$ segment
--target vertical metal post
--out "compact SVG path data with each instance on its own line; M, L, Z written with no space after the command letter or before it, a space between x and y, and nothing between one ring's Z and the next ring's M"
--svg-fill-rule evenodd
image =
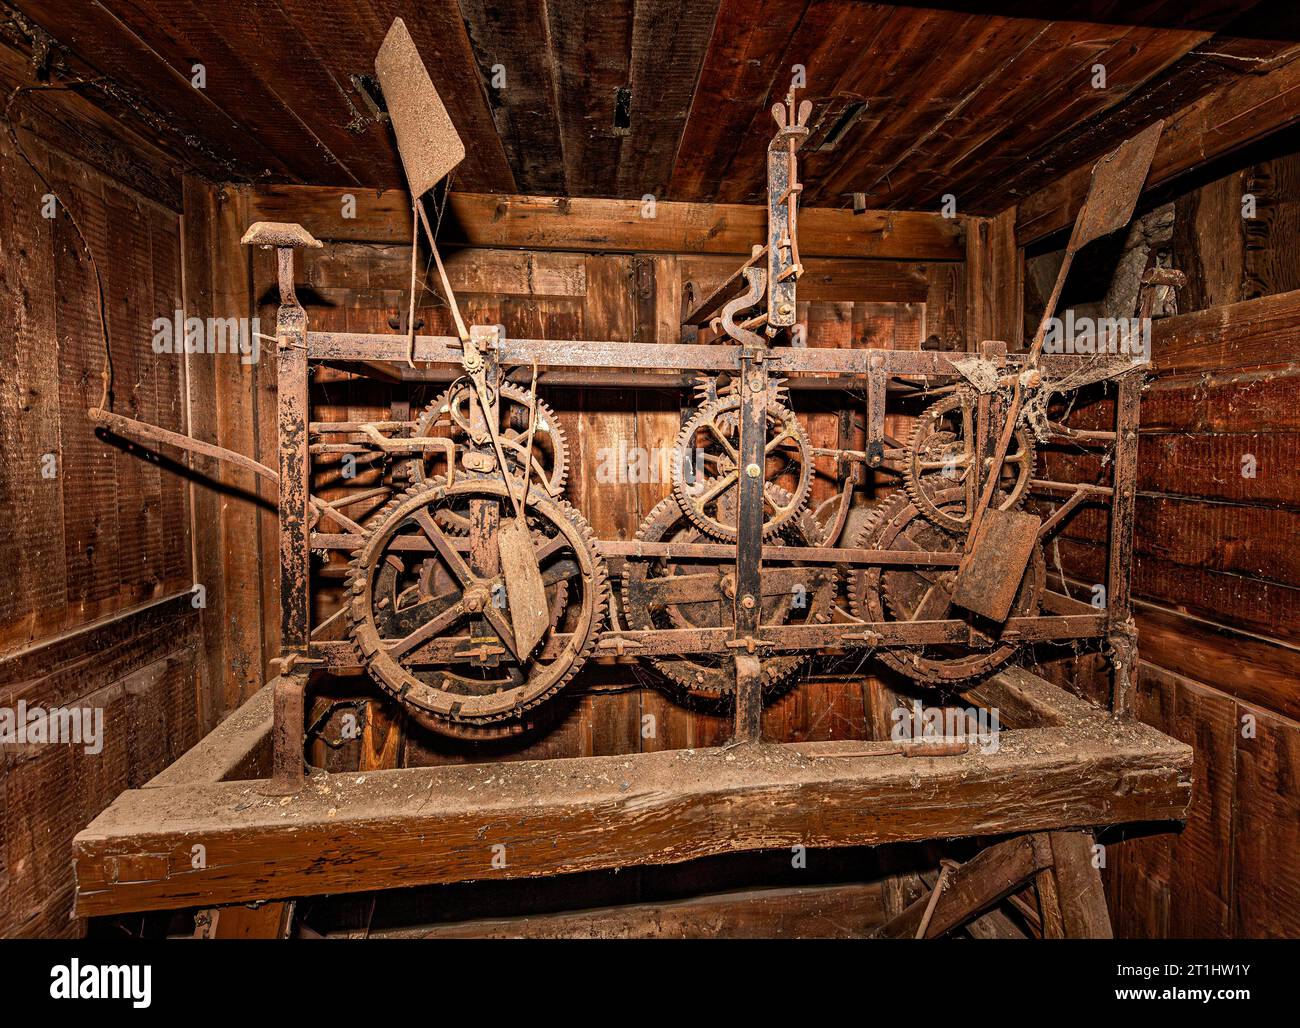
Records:
M295 795L300 792L304 783L305 701L310 672L305 670L285 671L273 680L272 775L257 789L261 795Z
M497 538L501 523L501 505L491 499L470 499L469 504L470 523L469 544L469 566L475 575L489 579L498 575L500 568ZM475 325L470 328L470 334L478 348L485 370L485 380L491 390L499 389L498 349L501 339L498 327ZM499 666L498 637L483 614L477 612L469 619L471 646L480 648L481 657L475 662L477 666L494 667ZM488 422L491 412L484 410L476 395L470 406L470 430L481 438L489 438ZM484 603L495 603L495 597L487 596Z
M306 315L293 290L293 249L278 247L281 300L277 318L277 377L279 444L279 504L281 584L281 653L306 655L309 635L310 540L308 510L310 464L309 455L308 362L306 344Z
M1131 592L1131 575L1133 559L1136 487L1142 372L1132 372L1119 379L1116 401L1116 433L1109 549L1109 562L1106 587L1108 634L1113 666L1112 711L1120 715L1131 715L1136 687L1138 657L1136 624L1132 615Z
M784 104L777 103L772 110L778 129L769 144L767 158L768 202L768 241L767 266L768 298L767 324L772 329L793 327L796 317L796 280L802 273L798 247L797 212L802 186L798 181L797 154L810 133L806 123L812 105L806 101L796 107L793 86Z
M761 559L764 514L767 378L763 348L747 348L741 360L740 454L739 503L737 539L735 615L735 642L758 640L762 609ZM742 654L737 650L734 742L758 741L761 735L762 684L758 658L751 650Z
M872 468L880 467L884 458L884 434L887 393L887 383L885 366L886 358L882 352L872 353L869 359L866 420L866 445L867 465Z
M985 483L986 465L995 452L999 435L1002 430L1006 412L997 393L981 393L978 397L976 403L974 444L972 450L973 465L967 477L966 499L968 512L973 514ZM1006 343L1001 341L985 340L980 343L979 350L980 356L994 363L1001 371L1006 366Z

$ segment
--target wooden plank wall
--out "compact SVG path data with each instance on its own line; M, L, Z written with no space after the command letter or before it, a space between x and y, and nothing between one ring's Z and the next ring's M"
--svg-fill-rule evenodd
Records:
M103 750L95 754L76 744L0 744L0 936L78 935L84 925L72 919L71 838L126 788L137 787L190 747L209 725L199 611L192 605L191 502L189 486L169 467L96 437L85 411L101 400L104 354L95 276L85 243L99 262L111 348L115 410L178 431L188 424L183 359L152 352L151 322L182 307L180 178L158 154L128 132L106 130L105 116L70 93L22 94L13 107L19 145L0 131L0 433L0 563L6 575L0 594L0 707L8 711L61 708L103 710ZM6 96L31 73L12 52L0 45L0 88ZM56 194L77 219L85 245L64 210L42 216L47 191Z
M1174 234L1163 255L1190 279L1179 295L1180 314L1155 323L1153 350L1156 377L1143 395L1134 577L1142 659L1137 713L1143 720L1196 747L1196 793L1191 817L1181 834L1143 831L1109 849L1107 876L1117 934L1136 936L1293 936L1300 931L1300 565L1295 555L1300 529L1300 444L1294 328L1300 315L1300 154L1246 164L1174 198ZM1097 521L1085 516L1072 523L1060 548L1068 572L1083 583L1102 581ZM1243 197L1255 196L1255 218L1243 218Z
M692 280L707 290L731 272L742 258L710 254L461 248L447 253L448 270L467 321L502 325L513 336L677 342L681 282ZM566 431L573 459L567 495L602 538L629 539L655 504L668 494L667 455L682 419L680 391L544 390ZM592 663L553 705L558 721L536 737L478 751L412 729L404 759L411 765L463 760L596 755L716 744L730 735L728 720L676 705L651 683L652 671ZM809 345L919 347L928 337L929 345L964 346L962 263L822 258L801 284L801 318L809 327ZM310 326L322 330L392 332L406 312L410 246L391 241L391 218L363 216L343 221L312 199L313 208L300 213L327 245L319 251L299 251L299 294L308 308ZM813 676L769 707L764 730L775 739L862 738L868 731L863 688L854 689ZM313 416L316 420L388 417L389 387L327 370L318 373ZM603 449L642 446L654 457L654 481L625 484L596 482ZM818 411L828 400L811 393L797 399L816 444L834 443L841 431L837 414ZM274 324L274 258L261 251L254 255L253 293L264 325ZM421 291L417 315L424 332L453 333L447 309L434 292ZM286 190L255 190L253 217L285 216ZM421 386L410 394L411 411L418 411L439 389ZM344 569L338 561L322 573L338 583ZM339 481L327 476L316 479L323 492ZM371 483L364 472L352 484L358 488Z

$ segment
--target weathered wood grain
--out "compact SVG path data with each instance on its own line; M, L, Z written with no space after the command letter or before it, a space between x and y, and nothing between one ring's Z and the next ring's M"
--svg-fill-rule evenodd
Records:
M532 876L641 863L672 863L712 854L795 844L843 846L951 835L972 835L1182 816L1189 794L1189 750L1136 723L1118 723L1063 695L1059 701L1067 727L1004 733L997 753L919 760L902 757L824 759L851 743L811 743L730 750L682 751L556 761L385 771L312 780L302 794L288 801L263 798L241 783L146 789L127 793L77 839L76 852L81 913L149 909L476 878ZM207 847L207 868L193 869L188 854L197 840ZM493 845L505 845L505 867L493 866Z
M440 238L445 244L508 248L749 255L752 246L763 242L766 208L759 205L656 202L652 218L640 200L610 200L452 192ZM834 208L810 208L800 211L800 252L803 257L842 257L958 261L965 259L963 221L929 213L873 211L860 215ZM409 244L411 228L409 199L401 191L368 192L319 186L259 185L253 190L251 215L254 219L298 222L320 239ZM355 197L355 218L342 218L344 194Z

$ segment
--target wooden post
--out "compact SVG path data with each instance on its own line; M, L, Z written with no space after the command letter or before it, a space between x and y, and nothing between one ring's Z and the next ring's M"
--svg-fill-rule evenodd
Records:
M1049 855L1051 865L1036 875L1039 896L1044 938L1079 938L1110 939L1113 934L1100 873L1093 859L1094 838L1090 832L1076 831L1055 831L1034 835L1034 842Z
M1133 560L1136 483L1142 375L1134 371L1119 379L1116 401L1116 435L1113 480L1114 493L1110 527L1109 560L1106 588L1106 608L1113 668L1112 709L1116 714L1131 715L1137 680L1137 630L1132 616L1130 578Z

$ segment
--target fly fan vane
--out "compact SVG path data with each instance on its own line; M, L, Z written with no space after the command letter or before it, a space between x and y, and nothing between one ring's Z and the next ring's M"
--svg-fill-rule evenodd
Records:
M524 465L522 481L513 484L498 432L497 400L491 400L484 365L464 324L422 203L422 197L462 161L466 151L402 18L396 18L376 56L375 69L392 122L418 225L423 224L464 349L465 370L471 377L514 516L504 520L497 535L499 561L506 580L516 656L523 658L539 643L549 624L549 607L539 563L533 545L525 513L530 477L528 464ZM416 249L413 237L409 332L413 358Z

